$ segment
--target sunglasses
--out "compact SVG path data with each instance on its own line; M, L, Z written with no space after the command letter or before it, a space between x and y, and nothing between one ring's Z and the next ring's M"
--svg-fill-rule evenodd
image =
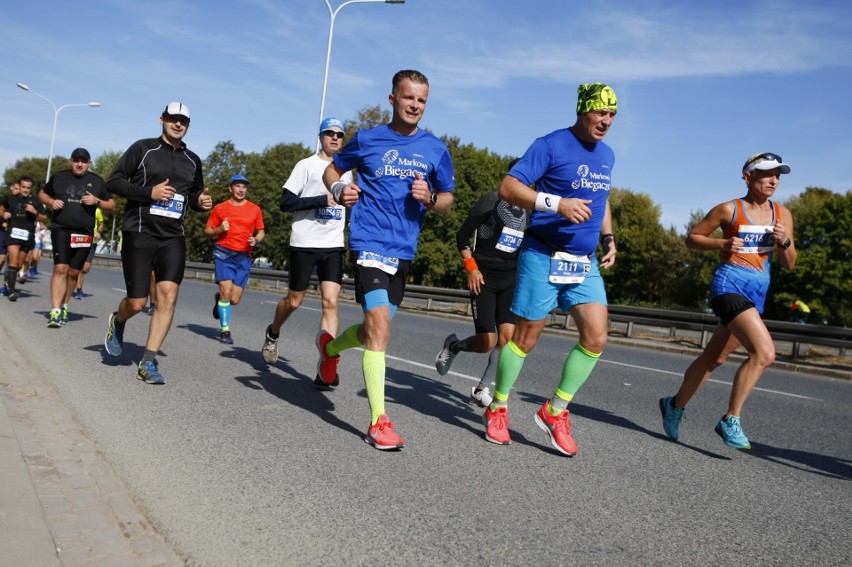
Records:
M326 130L321 133L325 136L326 136L339 139L343 139L345 134L342 132L334 131L330 130Z
M783 161L780 155L769 152L753 156L746 162L745 167L762 160L771 161L775 161L780 164L784 162Z

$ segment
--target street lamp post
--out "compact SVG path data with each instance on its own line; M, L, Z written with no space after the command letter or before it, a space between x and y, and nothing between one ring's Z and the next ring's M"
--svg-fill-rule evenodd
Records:
M102 104L99 102L77 103L67 104L58 107L47 97L31 90L26 84L21 83L17 83L16 86L37 96L48 102L51 106L54 113L54 117L51 138L50 151L48 159L47 174L46 173L45 184L49 180L53 155L56 131L59 113L64 109L70 107L79 106L98 107Z
M350 4L357 3L376 3L399 4L404 4L406 0L349 0L340 5L336 9L332 9L331 5L328 0L324 0L328 8L330 16L330 24L328 38L327 52L322 92L320 112L318 126L319 127L324 117L324 110L329 70L333 36L335 20L338 13L342 8ZM317 150L319 150L319 141L317 145Z

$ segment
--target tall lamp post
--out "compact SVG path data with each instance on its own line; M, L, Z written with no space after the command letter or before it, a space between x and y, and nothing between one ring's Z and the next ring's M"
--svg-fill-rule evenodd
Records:
M15 84L23 90L27 91L41 98L49 103L53 109L54 115L53 125L51 137L50 151L48 159L47 174L46 173L45 184L49 180L53 155L56 131L59 113L64 109L69 107L80 106L97 107L102 106L100 102L77 103L67 104L58 107L47 97L31 90L26 84L20 83Z
M318 128L324 117L324 110L329 70L335 20L338 13L341 9L350 4L357 3L376 3L399 4L404 4L406 0L349 0L340 5L336 9L332 9L331 5L328 0L324 0L328 8L330 16L330 24L328 38L327 52L321 102L320 113L318 123ZM320 146L318 141L317 149L318 151Z

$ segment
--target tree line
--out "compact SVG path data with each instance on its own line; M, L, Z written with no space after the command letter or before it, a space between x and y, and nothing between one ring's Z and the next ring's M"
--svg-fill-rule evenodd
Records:
M614 267L604 275L610 303L696 311L705 311L710 279L719 254L686 250L685 235L705 214L694 210L681 231L660 225L661 209L648 194L613 187L610 198L619 256ZM849 326L852 316L852 190L842 194L824 188L812 187L784 202L794 215L798 262L794 271L782 273L776 260L772 264L772 282L764 314L767 319L787 320L790 305L798 298L808 304L812 311L810 322ZM446 135L442 137L453 157L456 185L453 211L445 216L427 214L411 273L411 284L460 289L466 288L466 273L455 245L455 234L473 205L483 193L496 190L515 156L501 156ZM204 160L205 183L217 204L228 197L228 179L237 172L250 178L249 198L263 208L267 236L255 251L255 257L266 257L275 269L286 269L292 214L281 212L278 205L283 185L297 161L311 155L314 150L299 143L278 143L259 152L242 152L230 141L219 142ZM193 261L212 262L212 242L202 235L207 214L187 214L186 225L188 258ZM23 175L30 175L40 188L48 158L33 157L20 160L3 172L6 187ZM347 121L345 142L358 130L389 122L389 113L378 106L362 108L356 119ZM108 151L96 157L91 170L107 179L122 152ZM120 229L125 200L117 197L117 211L107 217L107 239L115 216L117 233ZM67 159L56 155L51 173L67 168Z

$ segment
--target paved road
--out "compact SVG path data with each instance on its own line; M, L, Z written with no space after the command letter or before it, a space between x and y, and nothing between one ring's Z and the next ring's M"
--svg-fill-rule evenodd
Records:
M849 416L852 382L770 370L749 403L744 423L755 449L742 453L724 447L712 429L725 407L734 366L722 367L688 411L680 443L669 442L660 432L657 398L674 392L689 358L612 344L572 407L579 455L570 461L554 453L531 417L553 388L570 339L547 335L529 359L511 400L513 446L499 447L483 441L480 413L467 404L467 392L484 366L484 356L460 355L448 377L438 377L431 363L447 332L470 333L469 323L400 312L394 320L387 370L388 411L408 446L399 453L378 452L361 440L369 417L358 352L344 352L340 366L341 386L331 393L315 390L317 302L310 299L283 329L280 362L268 369L257 352L277 295L250 290L233 314L234 347L219 345L211 316L213 285L187 280L159 367L169 380L165 387L148 386L133 378L148 324L144 314L127 324L125 357L105 360L102 346L107 314L124 292L119 271L95 267L86 282L87 299L73 302L71 324L61 330L46 329L47 277L24 287L34 294L15 303L0 300L0 324L67 406L146 512L148 519L185 562L203 565L399 565L416 563L430 565L541 565L852 564L852 421ZM340 309L342 326L360 320L359 307L347 304Z

